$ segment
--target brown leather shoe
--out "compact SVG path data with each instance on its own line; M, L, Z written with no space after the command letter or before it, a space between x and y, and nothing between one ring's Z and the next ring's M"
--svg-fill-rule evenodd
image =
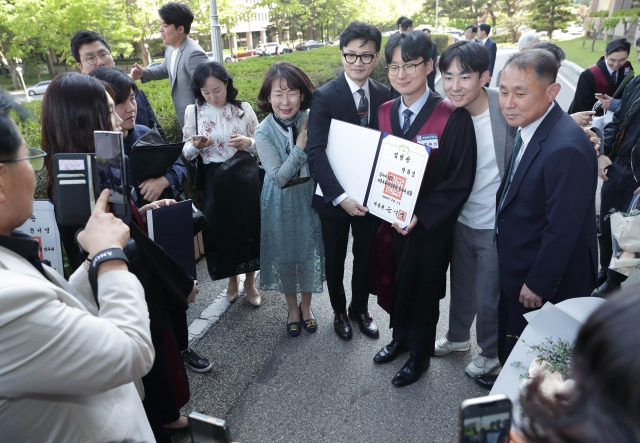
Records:
M354 311L349 304L348 313L348 317L352 320L357 321L357 322L362 333L372 338L379 338L379 331L377 326L368 312L361 314Z
M347 341L352 338L352 328L349 320L346 313L334 313L334 330L338 336L343 340Z

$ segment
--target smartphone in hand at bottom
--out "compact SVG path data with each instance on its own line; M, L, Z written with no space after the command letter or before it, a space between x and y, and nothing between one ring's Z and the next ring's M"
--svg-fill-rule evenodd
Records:
M463 443L479 441L490 441L498 443L509 443L509 434L512 418L512 404L510 399L504 394L494 395L464 400L461 404L459 418L459 443Z
M191 412L188 416L189 425L192 441L194 443L231 443L232 441L227 421L196 412Z

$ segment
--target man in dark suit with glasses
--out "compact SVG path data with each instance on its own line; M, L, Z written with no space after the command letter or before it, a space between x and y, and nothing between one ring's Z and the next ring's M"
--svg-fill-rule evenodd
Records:
M357 321L360 330L366 335L376 339L380 332L368 312L368 295L375 292L375 238L380 220L369 214L367 209L346 193L334 173L326 155L329 127L333 119L377 129L377 110L380 105L390 99L388 87L369 78L378 60L382 37L380 31L372 25L354 21L341 33L340 46L344 72L314 92L308 127L308 138L307 149L311 170L321 189L323 197L315 195L312 205L320 215L325 253L327 285L334 314L334 330L342 340L352 339L352 329L349 319ZM343 281L345 261L350 228L353 236L353 250L352 299L348 309Z

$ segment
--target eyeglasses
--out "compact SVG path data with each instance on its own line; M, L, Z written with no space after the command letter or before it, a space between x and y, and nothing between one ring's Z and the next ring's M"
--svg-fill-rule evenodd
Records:
M385 68L390 76L397 76L401 68L402 68L406 75L413 75L416 71L417 66L427 62L423 60L422 62L414 64L406 64L402 66L393 65L389 65L385 67Z
M301 92L298 90L289 90L285 92L278 92L270 94L271 101L275 103L281 103L284 99L285 95L289 102L295 102L300 100L301 96Z
M90 65L94 65L97 64L97 60L99 57L102 61L106 62L110 60L112 56L111 57L111 53L107 51L102 51L104 52L101 52L96 55L90 55L85 58L85 62Z
M0 160L0 163L13 163L24 160L29 160L30 163L34 171L41 171L44 167L45 163L44 158L47 154L43 151L39 149L33 148L28 148L29 155L26 157L19 158L8 160Z
M364 64L371 64L375 57L375 54L363 54L343 53L344 60L348 63L351 64L355 64L358 58Z

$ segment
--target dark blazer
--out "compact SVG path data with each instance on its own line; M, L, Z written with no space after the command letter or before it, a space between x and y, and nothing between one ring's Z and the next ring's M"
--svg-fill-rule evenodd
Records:
M589 296L594 286L596 271L597 251L595 217L595 193L597 182L597 160L592 146L582 130L556 103L534 134L516 170L502 206L498 211L497 218L498 234L497 241L502 291L505 297L518 299L523 284L545 300L555 302L574 297ZM506 180L505 176L496 197L498 204Z
M495 64L497 52L497 46L495 42L490 38L488 38L484 44L485 48L489 51L490 57L490 61L488 69L490 73L491 76L493 76L493 72Z
M307 128L308 132L307 151L310 170L315 180L319 183L323 193L323 199L315 194L312 205L320 214L328 216L345 217L348 216L341 207L333 205L333 200L345 192L336 178L326 155L326 150L331 119L335 119L358 125L359 119L356 106L344 73L317 89L313 94L312 105ZM370 102L369 127L377 129L378 125L378 109L380 105L390 99L389 87L369 78Z

